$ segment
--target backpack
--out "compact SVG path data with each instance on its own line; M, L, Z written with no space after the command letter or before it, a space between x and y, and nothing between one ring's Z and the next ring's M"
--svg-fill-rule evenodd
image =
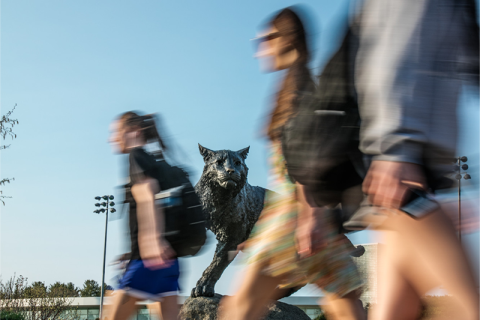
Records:
M161 191L155 195L155 203L163 208L165 221L164 236L178 257L193 256L199 251L206 241L206 228L205 221L200 200L195 191L190 181L187 173L179 167L169 165L163 158L156 160L153 175L159 183ZM131 192L131 183L124 185L125 191L125 199L124 203L130 203L135 201Z
M282 134L282 150L284 155L289 176L295 181L307 186L320 186L323 190L344 189L362 182L363 169L362 154L358 148L359 140L360 119L353 79L353 62L356 54L357 38L349 28L340 47L329 60L319 77L318 85L298 93L295 103L297 109L295 114L285 124ZM338 173L344 172L344 166L353 166L359 174L349 177L342 176L340 180Z
M157 205L161 205L164 210L165 224L165 238L179 257L192 256L196 254L206 242L206 228L205 221L200 200L195 191L185 171L178 167L172 166L162 159L156 161L156 176L162 190L154 196Z

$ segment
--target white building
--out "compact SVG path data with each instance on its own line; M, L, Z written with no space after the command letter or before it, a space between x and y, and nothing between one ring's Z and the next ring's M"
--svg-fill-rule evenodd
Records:
M72 298L73 300L71 306L73 307L77 307L77 311L80 317L79 320L94 320L99 319L99 313L100 297L89 297L87 298ZM282 299L280 301L288 304L297 306L301 309L312 319L321 314L321 310L318 305L319 297L307 297L295 296ZM130 320L155 320L159 319L153 308L149 308L149 302L138 303L138 309L136 314ZM179 303L183 304L183 302L189 297L181 296L179 298ZM110 297L105 297L105 303L108 305Z

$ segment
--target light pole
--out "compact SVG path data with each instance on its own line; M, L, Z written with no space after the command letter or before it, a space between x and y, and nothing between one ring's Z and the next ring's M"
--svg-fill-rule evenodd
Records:
M466 156L462 156L455 159L456 167L457 171L456 178L458 181L458 212L459 234L459 240L461 243L461 230L462 226L461 211L461 180L463 177L466 181L467 180L471 179L471 177L467 172L466 174L466 170L468 170L468 164L465 163L469 160Z
M94 200L101 201L102 199L106 201L94 203L96 207L100 208L94 211L97 214L105 212L106 214L105 227L104 250L103 260L102 275L101 291L100 312L100 319L104 318L103 317L103 311L104 289L105 266L106 258L106 252L107 236L108 218L108 214L109 208L111 213L116 212L115 208L112 208L116 205L113 201L109 202L109 201L114 199L114 195L104 195L103 197L97 196ZM104 208L99 207L103 206Z

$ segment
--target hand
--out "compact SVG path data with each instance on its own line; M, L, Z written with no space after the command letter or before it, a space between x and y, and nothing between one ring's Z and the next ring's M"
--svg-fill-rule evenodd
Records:
M153 270L170 267L173 263L172 259L175 255L175 253L168 242L164 239L158 241L160 242L156 251L158 253L143 260L145 267Z
M409 188L426 189L425 177L421 166L416 164L404 162L382 161L373 161L365 179L363 185L363 192L369 196L370 202L374 205L389 208L393 208L397 209L402 206L408 194Z
M321 208L315 207L305 207L299 215L297 219L297 226L295 236L297 251L300 257L303 258L311 256L323 250L327 245L324 232L324 221Z

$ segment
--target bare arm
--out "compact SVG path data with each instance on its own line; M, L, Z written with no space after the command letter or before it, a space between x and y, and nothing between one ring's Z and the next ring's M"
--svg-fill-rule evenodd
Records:
M156 261L155 265L160 265L172 257L172 251L167 242L163 237L164 231L164 213L161 207L155 205L154 195L160 191L160 188L157 181L149 177L146 177L139 183L134 184L131 190L137 206L138 236L138 242L141 256L143 260L151 260Z

